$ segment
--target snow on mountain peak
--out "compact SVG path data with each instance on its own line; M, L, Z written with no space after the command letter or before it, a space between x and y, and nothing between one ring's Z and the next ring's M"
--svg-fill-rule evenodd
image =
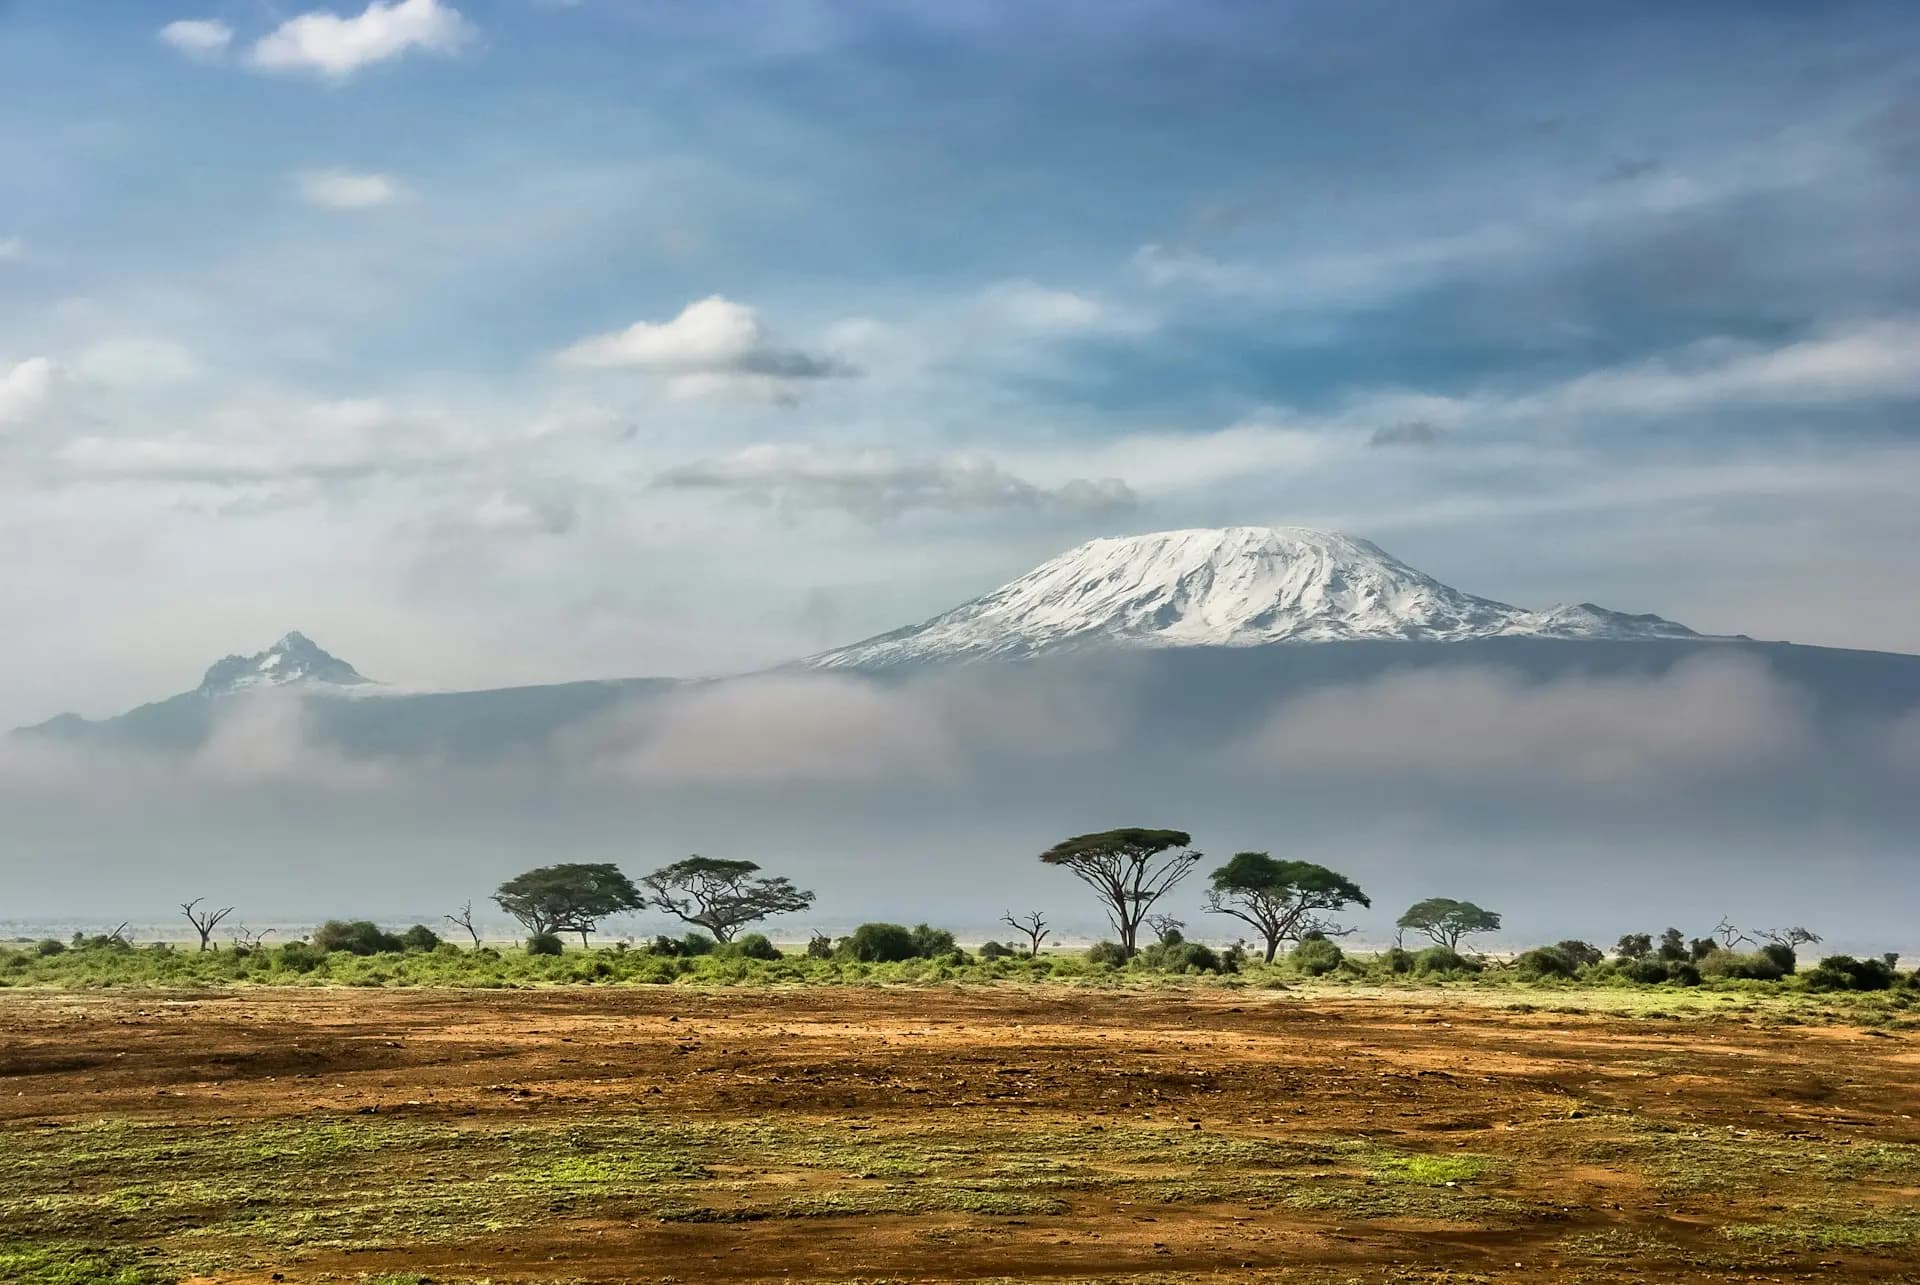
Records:
M371 683L350 664L331 655L299 631L290 631L265 651L249 655L229 655L208 668L198 691L205 695L223 695L256 688L293 686L358 687Z
M1451 589L1362 539L1300 527L1228 527L1090 540L995 591L925 622L812 658L813 667L874 667L933 660L1011 658L1097 645L1142 647L1233 646L1380 639L1451 641L1502 635L1566 638L1691 637L1693 632L1657 617L1630 616L1585 604L1534 613Z

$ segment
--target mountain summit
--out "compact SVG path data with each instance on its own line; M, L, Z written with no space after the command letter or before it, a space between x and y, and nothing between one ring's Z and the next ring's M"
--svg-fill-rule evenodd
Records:
M326 652L305 635L297 631L289 632L266 650L252 655L230 655L214 663L206 672L197 692L206 696L221 696L258 688L291 686L360 687L371 683L350 664Z
M871 668L960 659L1010 659L1090 646L1167 647L1229 647L1370 640L1460 641L1497 636L1585 639L1695 638L1694 631L1659 617L1627 615L1584 603L1534 612L1460 592L1401 562L1366 540L1299 527L1234 527L1175 531L1091 541L1047 562L1003 587L924 622L814 657L805 663L820 668Z

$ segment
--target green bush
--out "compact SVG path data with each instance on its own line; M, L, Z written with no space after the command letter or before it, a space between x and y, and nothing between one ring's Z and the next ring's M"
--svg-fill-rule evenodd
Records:
M1576 970L1602 962L1605 957L1604 952L1597 947L1583 940L1575 939L1567 939L1556 944L1552 949L1564 956Z
M1614 963L1615 975L1631 982L1642 984L1658 984L1667 981L1669 976L1669 964L1655 957L1648 956L1637 958L1622 957Z
M295 941L288 944L271 953L271 961L286 971L302 974L314 971L325 963L325 952L303 942Z
M843 943L848 956L854 960L867 963L893 963L915 958L919 954L914 932L902 925L889 923L867 923L859 926Z
M1702 974L1698 966L1691 961L1679 961L1668 965L1668 980L1674 984L1684 986L1697 986L1702 984Z
M1853 990L1858 991L1876 991L1890 989L1898 979L1896 972L1884 959L1861 960L1844 954L1822 958L1813 970L1804 975L1808 988L1819 991Z
M370 921L347 921L329 920L318 927L311 936L311 944L322 953L339 952L362 956L401 951L404 945L398 936L386 932Z
M1309 936L1298 943L1285 959L1289 967L1308 976L1321 976L1337 970L1344 960L1344 953L1337 943L1323 936Z
M1443 946L1436 945L1421 950L1414 955L1414 972L1424 975L1445 974L1476 974L1482 971L1483 965L1477 960Z
M525 947L527 954L533 956L561 956L564 952L564 943L558 935L550 932L532 935L527 939Z
M1140 965L1154 970L1179 973L1202 972L1219 972L1223 969L1218 955L1204 944L1187 941L1174 932L1171 940L1163 939L1143 948L1135 958Z
M1090 964L1105 965L1115 967L1124 967L1128 962L1129 958L1124 948L1119 943L1103 941L1094 944L1086 953L1086 959Z
M34 950L37 955L44 958L63 954L67 949L66 944L56 939L46 938L36 943Z
M725 957L767 961L782 958L781 953L764 934L750 933L741 936L717 953Z
M1782 943L1769 943L1760 947L1759 953L1778 967L1781 976L1793 975L1797 968L1797 954L1793 947Z
M415 924L400 934L399 939L403 949L415 951L430 951L442 944L442 940L438 934L421 924Z
M1776 959L1763 952L1743 953L1722 948L1711 951L1698 962L1697 969L1703 977L1722 979L1741 979L1777 981L1787 972Z
M1403 975L1413 972L1416 966L1416 956L1398 945L1389 949L1379 957L1379 962L1390 972L1397 975Z
M832 940L827 934L816 932L811 935L807 944L806 953L807 958L820 960L829 959L833 956L834 949Z
M978 955L981 960L990 962L995 960L1017 956L1020 952L1009 946L994 940L989 940L981 945L978 951Z
M931 927L924 922L911 929L915 957L931 959L955 953L958 949L954 935L948 931Z
M1534 981L1549 979L1572 979L1580 966L1559 947L1541 947L1526 951L1515 959L1513 966L1517 975L1523 980Z

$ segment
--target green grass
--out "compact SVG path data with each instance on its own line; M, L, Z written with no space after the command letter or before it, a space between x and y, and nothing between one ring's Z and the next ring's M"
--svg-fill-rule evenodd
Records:
M0 1282L40 1285L172 1285L177 1276L137 1262L132 1251L106 1251L63 1245L0 1245Z
M1204 1130L1151 1126L985 1129L968 1132L939 1127L854 1129L832 1122L700 1122L668 1117L632 1116L540 1124L369 1120L179 1125L121 1120L0 1132L0 1227L33 1242L160 1246L174 1274L322 1250L369 1250L454 1241L546 1223L556 1217L701 1222L936 1214L1029 1219L1067 1216L1090 1194L1142 1206L1232 1202L1341 1212L1352 1218L1418 1216L1484 1224L1523 1216L1525 1207L1468 1189L1490 1166L1479 1156L1421 1154L1347 1138L1276 1140ZM150 1285L164 1274L114 1276L126 1259L75 1257L79 1285Z
M1920 1246L1920 1210L1908 1208L1869 1210L1841 1202L1826 1202L1795 1208L1787 1217L1760 1222L1731 1224L1721 1229L1723 1235L1736 1242L1773 1250L1826 1251L1882 1251Z

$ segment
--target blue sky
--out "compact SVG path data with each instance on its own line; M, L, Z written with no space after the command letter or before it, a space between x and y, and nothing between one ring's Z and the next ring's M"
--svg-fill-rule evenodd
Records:
M0 602L0 723L110 710L189 685L207 661L300 627L381 679L452 685L735 668L772 661L925 616L1085 537L1175 526L1288 521L1352 530L1463 589L1533 605L1584 598L1714 629L1838 645L1920 650L1914 571L1920 382L1920 16L1910 4L1167 3L675 4L595 0L345 0L333 15L295 1L0 0Z

